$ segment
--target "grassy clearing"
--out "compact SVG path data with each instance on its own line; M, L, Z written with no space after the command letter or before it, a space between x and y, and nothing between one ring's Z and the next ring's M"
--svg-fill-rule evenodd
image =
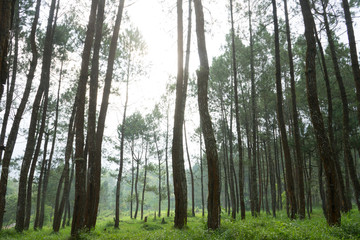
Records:
M105 216L99 217L98 223L96 229L90 232L85 232L81 234L80 239L147 239L152 240L167 239L171 240L176 239L205 239L209 240L222 239L227 239L231 240L236 239L325 239L329 240L336 239L360 239L360 213L354 210L351 213L342 215L342 223L340 227L328 227L324 218L320 210L316 210L311 219L290 221L284 212L280 212L276 218L263 214L257 218L252 218L249 213L245 221L237 220L233 221L226 215L222 216L221 228L216 231L210 231L206 229L206 218L199 217L188 217L188 226L183 230L178 230L173 228L173 217L165 218L165 224L161 224L161 217L154 220L151 215L146 223L140 220L125 218L121 220L119 229L113 229L113 223L112 216ZM51 228L47 227L40 231L29 230L23 233L17 233L14 229L4 230L0 232L0 239L69 239L70 233L70 227L61 230L58 234L52 233Z

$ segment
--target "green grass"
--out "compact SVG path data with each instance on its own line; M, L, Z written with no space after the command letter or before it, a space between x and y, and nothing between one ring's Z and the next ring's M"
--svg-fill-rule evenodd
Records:
M207 230L206 225L206 217L188 217L188 223L186 228L182 230L174 229L173 224L173 217L165 218L165 224L161 224L161 218L154 219L153 215L149 215L147 224L140 220L131 219L128 217L121 219L119 229L113 229L113 216L107 215L98 217L97 228L90 232L85 232L80 235L80 239L148 239L150 240L167 239L171 240L176 239L204 239L208 240L223 239L227 239L231 240L236 239L324 239L328 240L337 239L360 239L360 215L358 211L353 210L351 213L342 215L342 223L340 227L329 227L326 222L320 210L315 210L311 219L299 220L290 221L284 212L280 212L276 218L268 216L263 213L259 218L254 218L247 214L245 221L237 220L233 221L226 215L222 215L221 224L221 228L215 231ZM63 229L57 234L53 233L49 226L40 231L29 230L22 233L18 233L13 229L4 230L0 232L0 239L69 239L70 233L70 227Z

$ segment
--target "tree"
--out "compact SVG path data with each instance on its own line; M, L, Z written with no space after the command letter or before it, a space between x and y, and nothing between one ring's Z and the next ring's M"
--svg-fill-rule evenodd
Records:
M313 14L312 16L310 5L308 0L300 0L301 9L305 26L305 35L307 47L306 54L306 66L305 70L306 80L307 97L310 113L311 121L314 127L317 146L322 165L324 165L325 171L327 193L326 200L326 207L327 213L326 217L328 225L339 225L341 220L340 209L338 199L338 186L337 188L338 181L331 148L327 137L325 131L322 115L320 111L317 91L315 63L316 47L316 42L314 32L315 28Z
M194 0L196 20L196 25L197 41L200 64L199 70L197 72L198 102L200 117L205 144L208 167L208 176L209 180L208 185L208 221L207 225L209 229L218 229L220 226L220 185L219 166L216 142L211 120L208 109L207 93L208 89L209 69L205 39L204 20L203 8L201 0Z
M242 143L240 127L240 117L239 108L238 91L237 68L236 57L235 34L234 28L233 9L233 2L234 1L230 0L230 4L231 24L232 54L233 71L234 85L235 116L238 147L239 161L239 183L240 201L241 215L241 219L245 219L245 207L244 196L243 169L243 162L242 155L243 157L242 148Z
M75 198L71 232L71 236L77 236L79 231L85 226L84 218L86 199L86 192L85 188L86 184L86 160L84 157L84 112L85 106L86 84L88 76L88 69L93 42L93 38L95 31L95 25L97 8L99 0L92 0L88 24L82 56L82 60L80 74L77 91L76 98L77 107L76 107L75 130L75 169Z
M175 111L173 131L172 154L173 176L175 200L175 212L174 227L181 229L187 224L187 194L186 177L185 173L184 164L182 132L182 127L184 120L184 88L183 54L183 19L182 0L177 0L177 43L178 59L176 89Z
M8 51L8 47L10 34L10 30L12 25L12 21L14 14L14 5L16 1L17 0L6 0L0 2L0 37L0 101L1 101L8 74L7 57Z
M25 213L26 209L25 206L28 181L28 176L29 169L34 151L36 141L35 139L36 129L41 100L44 98L44 102L42 110L44 116L46 116L47 106L47 101L49 88L50 74L50 69L53 50L53 32L56 25L56 21L54 21L55 10L56 4L56 0L52 0L51 3L47 25L46 33L45 37L42 69L41 73L40 82L33 104L26 146L24 155L21 167L19 181L18 202L17 207L16 226L16 230L20 232L23 231L27 224L24 222L25 217ZM39 137L40 142L42 138ZM35 162L37 160L34 158Z

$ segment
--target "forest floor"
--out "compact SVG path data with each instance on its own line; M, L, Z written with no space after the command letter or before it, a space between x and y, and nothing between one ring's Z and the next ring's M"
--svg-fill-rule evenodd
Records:
M154 215L149 215L147 223L138 219L137 220L126 217L122 218L119 229L114 229L113 224L113 216L104 214L98 217L96 229L90 232L85 232L80 235L80 239L155 239L153 240L167 239L171 240L178 239L205 239L209 240L222 239L227 239L231 240L236 239L324 239L328 240L335 239L360 239L360 214L355 208L352 212L342 215L342 222L340 227L330 227L328 226L320 209L316 209L311 216L311 219L299 220L289 220L286 216L285 212L278 212L276 218L262 213L260 217L254 219L248 211L244 222L239 219L232 221L227 214L222 214L221 227L218 231L209 231L206 227L206 217L201 217L201 213L197 213L197 217L188 217L188 222L187 227L183 230L174 229L173 224L173 216L164 219L165 223L162 224L162 218L158 218L154 219ZM0 239L59 239L69 239L70 233L70 227L62 228L59 233L53 233L51 227L49 226L37 231L31 230L18 233L13 229L5 229L0 232Z

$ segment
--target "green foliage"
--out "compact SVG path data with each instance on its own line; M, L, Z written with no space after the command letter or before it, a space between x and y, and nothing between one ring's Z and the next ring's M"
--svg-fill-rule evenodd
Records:
M131 219L127 217L121 220L119 229L114 229L112 215L109 211L98 217L97 226L92 232L82 232L79 239L159 239L214 239L326 239L330 240L339 239L360 239L360 214L356 210L342 216L342 223L340 227L329 227L326 222L320 209L316 209L310 219L300 220L293 220L288 219L285 212L279 212L277 219L264 214L257 218L252 218L248 212L245 222L238 219L234 221L227 215L222 215L221 228L215 231L207 230L206 223L206 217L194 217L188 218L188 225L184 230L173 229L173 216L164 219L166 224L161 224L163 218L159 218L146 222L139 220ZM70 227L63 229L57 234L51 233L51 228L45 228L40 231L36 231L30 230L23 233L18 233L13 229L4 230L0 232L0 239L68 239L70 235Z

